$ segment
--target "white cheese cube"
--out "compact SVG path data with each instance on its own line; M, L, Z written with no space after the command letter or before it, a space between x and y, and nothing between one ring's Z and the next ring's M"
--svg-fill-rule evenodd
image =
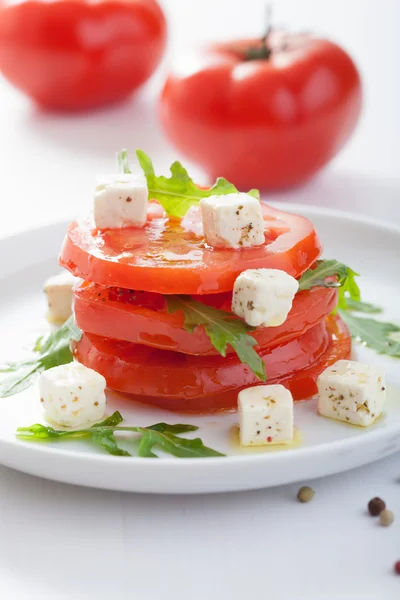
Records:
M237 278L234 284L232 302L232 311L237 315L245 320L248 325L253 326L273 327L281 325L287 318L292 306L293 299L298 289L298 281L284 271L275 269L249 269L242 272Z
M236 249L244 247L257 246L265 243L264 230L264 221L260 201L245 193L232 193L227 195L213 196L202 199L200 203L201 209L204 234L207 242L210 246L232 248Z
M95 190L94 201L94 219L96 227L102 229L110 228L139 227L143 227L147 221L148 191L146 179L142 176L130 174L119 174L106 178L100 178L97 186Z
M79 278L75 277L67 271L61 273L46 280L44 286L44 291L47 297L48 307L48 313L47 317L50 322L57 323L62 323L68 319L72 312L73 287L79 280Z
M321 415L364 427L371 425L382 412L386 396L386 388L384 372L378 367L368 366L355 361L339 360L322 372L318 378L318 410Z
M250 387L241 391L238 396L238 404L240 423L240 444L244 446L280 444L288 443L293 440L294 432L293 399L290 391L281 385L262 385Z
M104 377L95 371L75 362L48 369L40 374L39 382L40 400L45 410L47 418L52 422L61 426L78 427L85 423L98 421L104 416L106 405L106 398L105 393L106 381Z

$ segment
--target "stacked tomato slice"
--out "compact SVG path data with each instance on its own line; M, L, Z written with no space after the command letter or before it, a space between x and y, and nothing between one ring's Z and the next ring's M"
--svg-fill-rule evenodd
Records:
M165 297L171 294L189 296L207 305L230 312L232 286L239 273L248 268L278 268L298 277L315 263L321 252L319 240L312 224L305 218L263 206L266 240L263 246L238 250L218 249L208 247L203 236L200 213L197 207L191 209L181 221L166 218L160 205L152 201L149 206L147 225L142 229L96 230L90 220L70 225L60 257L61 264L84 281L75 291L74 310L77 324L84 332L82 340L75 345L75 355L79 361L104 375L110 388L120 391L142 401L169 409L202 412L234 408L239 389L261 382L247 364L241 363L233 349L228 347L226 358L221 356L212 344L203 327L199 326L191 333L184 328L184 316L180 311L169 314ZM288 319L280 327L260 328L251 333L257 342L256 348L266 367L268 383L281 383L290 388L296 400L306 398L316 393L316 377L326 366L339 358L348 357L351 347L349 335L341 320L330 315L336 304L335 289L316 288L297 293Z

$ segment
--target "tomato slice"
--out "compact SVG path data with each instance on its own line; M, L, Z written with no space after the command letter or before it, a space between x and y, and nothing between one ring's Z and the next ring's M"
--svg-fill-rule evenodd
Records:
M266 267L281 269L298 278L321 254L321 245L311 222L303 217L283 212L263 204L266 240L262 246L237 250L213 248L207 245L203 234L199 207L193 207L181 221L155 217L154 212L144 228L127 228L115 230L96 230L90 220L80 223L75 222L70 225L60 256L60 264L83 279L109 286L132 288L166 294L203 294L230 291L237 276L245 269Z
M210 412L236 407L237 393L241 388L261 383L247 366L241 363L234 354L227 357L194 357L174 352L170 352L100 337L90 334L84 334L80 342L75 343L74 353L77 360L105 376L109 388L131 395L144 402L160 406L166 409L195 412ZM337 317L328 317L326 321L315 326L300 337L274 348L261 349L260 353L266 365L269 383L282 383L290 388L296 399L302 399L316 392L315 384L318 374L329 364L340 358L347 358L351 350L351 339L343 322Z
M195 355L219 355L218 351L213 347L203 327L197 327L193 333L187 332L183 326L184 318L181 312L168 314L164 295L102 286L98 284L84 282L74 291L74 312L77 325L85 332L166 350L170 350ZM336 307L337 293L334 289L315 288L309 291L298 293L295 297L292 309L285 323L279 327L259 328L252 334L260 347L269 347L281 343L302 334L327 316ZM232 294L228 292L223 294L205 295L194 298L220 309L230 311ZM228 353L232 353L233 349L229 346Z

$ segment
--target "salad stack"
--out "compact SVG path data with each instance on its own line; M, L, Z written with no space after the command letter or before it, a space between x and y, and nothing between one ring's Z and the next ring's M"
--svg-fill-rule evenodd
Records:
M170 177L156 176L151 160L139 149L137 155L142 170L146 201L143 223L135 226L99 227L100 218L95 216L70 225L60 256L60 264L82 280L74 289L74 314L76 323L83 333L80 341L74 343L74 356L79 362L103 375L109 387L143 402L178 411L207 412L236 408L238 391L263 382L284 384L298 401L316 394L316 378L328 366L341 358L349 358L351 341L347 328L335 312L339 294L344 302L346 291L354 282L352 271L337 261L320 261L321 245L312 223L303 217L262 205L265 240L261 245L236 249L210 246L204 233L200 202L204 198L237 193L237 189L222 177L210 188L204 189L194 183L180 163L172 164ZM277 326L254 327L232 312L232 293L238 276L250 269L278 269L297 279L299 287L286 320ZM123 192L132 177L126 153L119 154L121 183L119 200L129 211L136 200ZM100 197L108 184L100 183L95 193ZM257 198L257 190L252 190L247 194Z

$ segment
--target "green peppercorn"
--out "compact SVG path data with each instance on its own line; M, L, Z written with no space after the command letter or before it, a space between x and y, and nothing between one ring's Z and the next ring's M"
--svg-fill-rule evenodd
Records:
M390 526L393 522L395 517L393 511L385 509L380 513L379 518L380 525L386 527Z
M297 498L300 502L305 503L310 502L313 498L315 494L315 492L311 487L307 486L304 486L299 489L297 496Z

